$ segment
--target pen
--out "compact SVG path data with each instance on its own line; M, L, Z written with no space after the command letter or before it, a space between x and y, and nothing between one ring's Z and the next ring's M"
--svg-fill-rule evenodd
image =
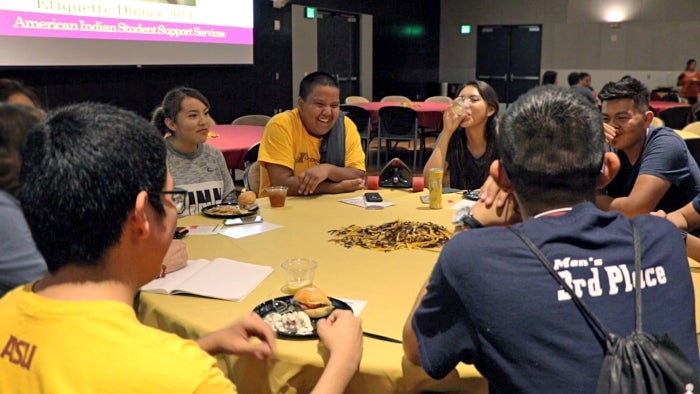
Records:
M385 336L377 334L367 332L363 332L363 335L367 337L390 342L397 343L401 344L402 342L400 340Z

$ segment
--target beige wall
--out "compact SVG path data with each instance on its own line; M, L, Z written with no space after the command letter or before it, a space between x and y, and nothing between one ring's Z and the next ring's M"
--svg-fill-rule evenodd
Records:
M305 7L300 5L292 5L292 104L290 108L295 107L298 95L298 86L302 79L309 73L317 71L317 19L306 19L304 15ZM360 96L371 98L373 75L372 71L373 33L372 24L373 20L372 15L360 14L360 85Z
M477 25L502 24L543 24L543 34L541 70L552 69L558 71L560 84L566 84L566 75L573 70L583 70L591 73L595 85L598 89L603 83L626 74L635 76L651 87L673 84L688 58L700 58L700 0L489 0L441 0L440 69L440 80L458 83L475 77L476 29ZM611 5L630 12L618 28L611 28L609 23L603 21L605 12ZM466 36L458 34L460 24L472 24L474 33Z

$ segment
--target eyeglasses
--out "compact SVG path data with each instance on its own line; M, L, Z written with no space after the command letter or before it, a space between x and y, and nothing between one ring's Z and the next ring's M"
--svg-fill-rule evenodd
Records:
M187 205L187 196L188 192L183 189L175 189L171 191L151 191L147 194L152 198L158 198L162 194L170 194L178 214L184 213Z

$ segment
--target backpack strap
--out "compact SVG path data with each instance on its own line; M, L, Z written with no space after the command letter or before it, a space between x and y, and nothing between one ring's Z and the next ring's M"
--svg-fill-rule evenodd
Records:
M321 157L320 162L334 165L338 167L345 167L345 143L346 133L344 121L345 115L341 110L336 122L330 131L323 138L321 143L320 152Z
M642 314L641 273L641 250L640 239L637 227L633 221L631 222L633 233L634 250L635 268L635 283L634 281L635 289L635 332L642 333Z
M519 237L522 241L542 263L548 271L559 283L562 288L571 296L572 300L581 312L594 326L602 336L601 341L603 344L612 335L609 331L575 293L573 289L565 282L553 268L552 264L544 254L534 244L524 233L510 226L509 230ZM635 263L635 329L640 332L642 327L641 318L641 285L641 249L638 230L634 222L631 222L633 232Z

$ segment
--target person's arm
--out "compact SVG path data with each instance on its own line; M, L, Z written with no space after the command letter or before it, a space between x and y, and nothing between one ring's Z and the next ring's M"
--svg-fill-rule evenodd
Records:
M665 217L673 223L677 227L682 230L691 231L697 228L700 224L700 214L695 208L693 204L695 200L694 200L677 210L667 214Z
M222 152L217 149L217 164L222 177L223 182L223 186L222 197L223 201L227 201L236 200L230 195L235 191L235 187L230 171L229 171L224 157Z
M358 369L362 355L363 336L360 318L353 315L352 311L342 310L335 310L328 318L318 320L317 325L317 331L321 341L330 353L330 357L319 380L311 393L342 394Z
M275 339L275 335L271 328L264 322L260 316L255 313L252 313L239 321L229 326L217 331L211 333L201 338L197 341L200 347L209 354L214 355L221 353L239 355L249 354L259 359L269 358L274 353ZM261 342L251 342L250 339L254 337L259 338Z
M443 126L441 131L438 136L434 149L424 167L423 172L424 179L429 179L429 168L443 168L445 171L447 167L446 158L448 145L451 138L454 133L458 128L460 124L467 116L466 112L459 115L454 114L450 109L443 111ZM443 181L443 185L449 185L449 174L445 174Z
M631 217L653 211L661 199L671 186L671 182L653 175L641 174L637 178L630 194L626 197L613 198L606 195L598 195L596 199L596 203L599 208L603 210L616 210L628 217Z
M280 186L287 186L288 190L288 195L331 194L343 193L358 190L364 187L364 172L353 168L341 168L328 164L323 164L311 168L298 176L294 175L292 169L278 164L267 163L266 166L269 176L271 185ZM333 167L340 170L348 170L347 174L355 175L354 178L345 179L337 182L322 180L313 185L310 179L318 180L325 176L326 171L330 171L327 166ZM303 179L306 179L306 184L303 183Z

